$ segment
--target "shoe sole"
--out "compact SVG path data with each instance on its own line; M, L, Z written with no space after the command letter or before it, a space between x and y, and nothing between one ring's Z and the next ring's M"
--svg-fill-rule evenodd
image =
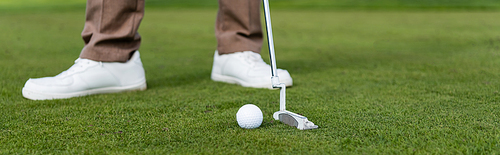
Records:
M22 91L23 96L28 99L35 100L44 100L61 99L65 99L74 97L78 97L91 95L98 94L117 93L121 92L140 91L146 90L147 86L146 82L145 82L138 84L129 86L121 87L110 87L100 88L88 90L77 92L61 94L57 93L47 93L34 91L23 88Z
M244 87L260 88L275 89L279 89L277 88L273 88L271 83L267 83L255 84L248 83L239 79L234 77L217 74L211 74L211 79L214 81L240 85ZM293 84L294 83L290 80L280 80L281 83L286 83L284 84L288 87L291 87ZM271 81L271 79L268 80Z

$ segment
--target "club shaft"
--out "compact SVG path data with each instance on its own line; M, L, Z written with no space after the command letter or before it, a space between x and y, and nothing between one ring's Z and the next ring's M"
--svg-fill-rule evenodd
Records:
M277 70L276 62L274 45L273 34L272 29L270 12L269 5L269 0L263 0L263 4L265 19L267 34L268 43L270 59L271 68L272 76L274 77L278 77Z

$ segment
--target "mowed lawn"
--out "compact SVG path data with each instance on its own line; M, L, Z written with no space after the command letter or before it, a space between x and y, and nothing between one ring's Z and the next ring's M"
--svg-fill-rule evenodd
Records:
M190 154L411 154L498 154L500 150L500 91L500 12L490 11L336 11L277 9L272 11L278 66L289 70L294 80L294 86L287 90L288 109L306 116L321 128L314 130L302 131L273 120L271 114L279 109L279 91L247 88L210 81L210 75L213 55L216 45L213 26L217 10L213 8L197 9L162 8L148 9L140 29L143 41L140 51L148 79L148 91L98 95L63 100L43 101L31 101L22 97L21 90L27 79L34 77L53 76L70 67L83 46L80 36L84 22L84 7L72 10L12 12L0 15L0 74L0 154L24 153L57 154L159 154L171 153ZM236 122L236 111L245 104L256 104L265 113L262 127L252 130L241 129ZM263 46L262 56L268 62L267 46Z

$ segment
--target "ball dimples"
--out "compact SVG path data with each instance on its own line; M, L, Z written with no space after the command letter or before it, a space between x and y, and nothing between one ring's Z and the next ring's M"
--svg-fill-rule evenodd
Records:
M263 115L261 110L256 106L252 104L246 104L239 109L236 115L237 120L238 124L241 128L249 129L253 129L256 128L260 126L263 120Z

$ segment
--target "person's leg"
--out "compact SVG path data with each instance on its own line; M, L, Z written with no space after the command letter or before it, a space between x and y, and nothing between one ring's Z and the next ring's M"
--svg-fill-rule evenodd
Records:
M131 56L131 52L138 50L141 42L141 37L137 31L144 14L144 0L88 0L87 3L85 28L82 33L82 37L85 42L85 45L80 55L80 58L88 59L97 61L112 62L126 62Z
M264 62L259 54L262 47L263 36L260 18L260 0L219 0L219 10L217 16L215 28L216 36L218 43L217 50L214 55L214 60L211 77L212 80L222 82L238 84L245 87L264 88L272 88L270 66ZM279 80L288 86L292 86L293 81L287 70L278 69Z
M85 42L85 46L82 51L80 57L76 60L74 65L67 70L56 76L52 77L29 79L23 88L22 93L25 98L36 100L61 99L95 94L142 90L146 89L146 81L145 74L138 50L140 43L140 37L137 30L144 13L144 0L122 0L118 1L110 0L87 0L86 22L82 36Z
M260 54L263 39L262 28L260 18L260 0L219 0L219 10L217 16L215 30L218 45L217 49L220 54L226 54L244 51L252 51Z

